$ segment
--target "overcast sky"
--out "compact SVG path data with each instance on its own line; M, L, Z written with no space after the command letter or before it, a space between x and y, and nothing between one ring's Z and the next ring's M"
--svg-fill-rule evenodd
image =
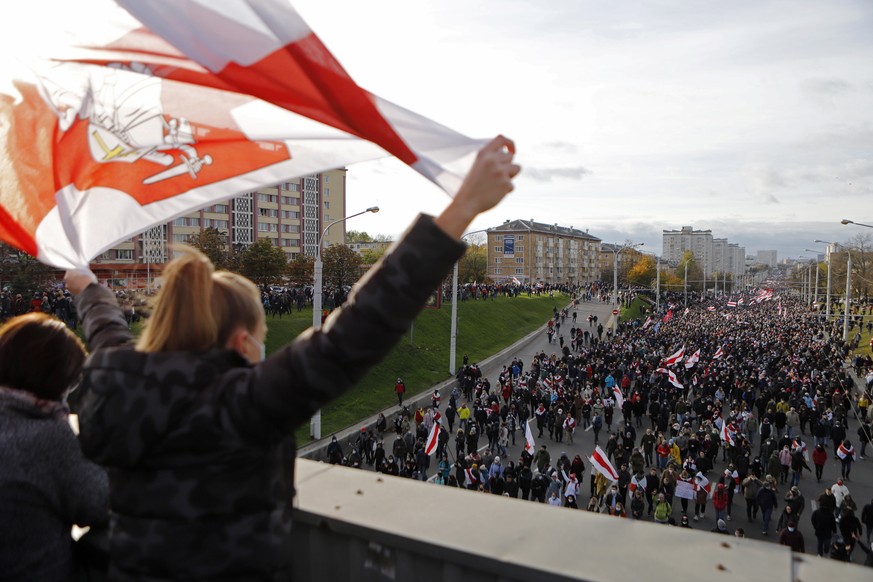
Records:
M295 7L363 88L471 136L486 138L501 132L516 141L523 170L514 193L496 209L480 217L472 228L493 227L508 219L529 219L586 229L606 243L631 239L660 254L662 230L691 225L745 246L748 254L776 248L781 258L803 254L815 238L843 241L865 229L838 224L842 217L873 224L873 2L867 0L793 1L741 0L729 2L672 1L623 2L502 0L496 1L295 0ZM386 160L349 167L348 213L378 203L383 212L354 219L347 228L394 235L420 210L437 213L448 201L440 190L397 161Z

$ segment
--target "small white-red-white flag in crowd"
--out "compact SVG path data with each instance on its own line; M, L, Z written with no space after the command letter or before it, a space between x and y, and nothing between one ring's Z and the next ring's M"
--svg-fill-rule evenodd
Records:
M695 476L695 480L693 485L694 491L705 490L708 494L712 494L711 488L711 484L709 480L701 473L703 472L698 472Z
M440 425L438 422L434 422L427 439L425 449L425 453L431 457L436 451L438 447L438 443L440 430Z
M714 306L710 306L706 309L710 312L712 312L716 311L716 307Z
M628 490L632 493L638 488L645 490L647 485L647 480L645 476L640 479L639 480L635 474L631 479Z
M530 426L530 421L529 419L525 425L525 439L524 450L532 455L535 451L536 446L532 432Z
M624 399L620 386L616 383L613 387L613 395L615 399L616 407L620 409L623 407Z
M674 365L679 362L683 359L685 354L685 350L684 345L682 348L664 360L664 366L670 366Z
M591 463L592 469L600 473L613 482L617 482L619 478L618 474L610 462L607 455L605 453L599 446L597 446L589 459Z
M792 443L792 453L795 452L800 451L805 459L808 459L807 444L797 437Z
M698 362L700 358L701 350L699 349L686 360L685 365L686 369L690 369L692 367Z
M668 369L664 368L659 368L655 371L658 373L666 374L669 382L673 385L678 388L683 389L684 387L679 381L677 377L674 372Z
M689 313L690 309L689 307L686 307L683 313L683 315L687 315Z
M8 13L0 25L0 37L15 38L16 48L0 72L0 124L4 146L0 164L0 239L59 268L82 267L110 247L140 232L206 206L294 178L392 154L453 196L483 144L361 89L289 3L277 0L242 0L211 2L204 0L91 0L79 2L44 0L26 5L33 14Z
M516 277L512 277L512 282L516 285L521 285L521 283Z
M647 329L653 322L652 318L649 316L648 316L642 327L642 329Z
M465 478L465 486L473 485L478 482L478 477L476 473L470 467L464 468Z
M729 307L733 308L737 307L737 303L734 301L728 301L727 303L727 307Z
M743 305L744 303L744 297L743 299L742 297L738 299L737 304L738 305Z
M719 347L713 357L713 360L717 360L722 358L724 355L724 351L723 347Z
M726 419L722 421L722 426L720 432L720 437L723 445L728 444L734 446L735 444L729 423Z
M844 442L838 448L837 455L841 460L845 460L848 456L852 458L852 460L856 460L856 453L854 447L850 444L847 448Z

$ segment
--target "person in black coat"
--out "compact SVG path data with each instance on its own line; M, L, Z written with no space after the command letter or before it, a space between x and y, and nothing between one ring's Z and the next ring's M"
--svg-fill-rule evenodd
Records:
M817 556L827 556L831 548L831 541L833 536L837 530L837 526L833 511L827 508L819 507L811 514L811 521L817 540Z

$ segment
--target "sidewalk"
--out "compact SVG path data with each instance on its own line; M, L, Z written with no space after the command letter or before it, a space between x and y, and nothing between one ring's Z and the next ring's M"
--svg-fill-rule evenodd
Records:
M520 356L528 366L530 357L542 350L549 350L545 324L508 347L478 362L479 367L484 377L488 377L494 385L504 365L509 363L512 357ZM378 416L378 412L355 424L334 433L324 435L322 439L308 443L298 448L297 457L326 461L326 450L332 436L336 436L345 451L350 441L354 442L363 427L374 427ZM446 403L452 390L457 384L457 379L452 378L432 386L421 393L405 399L404 404L410 411L422 406L429 407L431 403L431 395L434 388L438 388ZM608 315L611 319L611 304L594 301L580 303L578 310L579 315L576 325L582 326L588 313L595 313L602 323ZM380 411L385 415L389 432L393 426L393 420L402 408L394 405ZM556 340L552 345L551 351L558 351L558 344ZM572 313L572 302L568 306Z

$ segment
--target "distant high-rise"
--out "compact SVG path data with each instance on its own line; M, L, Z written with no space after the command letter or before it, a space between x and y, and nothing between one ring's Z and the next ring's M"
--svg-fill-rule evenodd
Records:
M777 250L759 250L757 253L757 258L756 262L760 264L766 265L770 267L775 267L777 264Z
M726 238L713 238L711 230L695 230L690 226L684 226L679 230L664 230L662 237L662 256L665 261L675 263L682 259L686 251L691 251L695 260L704 270L704 275L708 276L714 273L730 273L734 275L741 275L745 273L745 248L735 243L729 243Z

